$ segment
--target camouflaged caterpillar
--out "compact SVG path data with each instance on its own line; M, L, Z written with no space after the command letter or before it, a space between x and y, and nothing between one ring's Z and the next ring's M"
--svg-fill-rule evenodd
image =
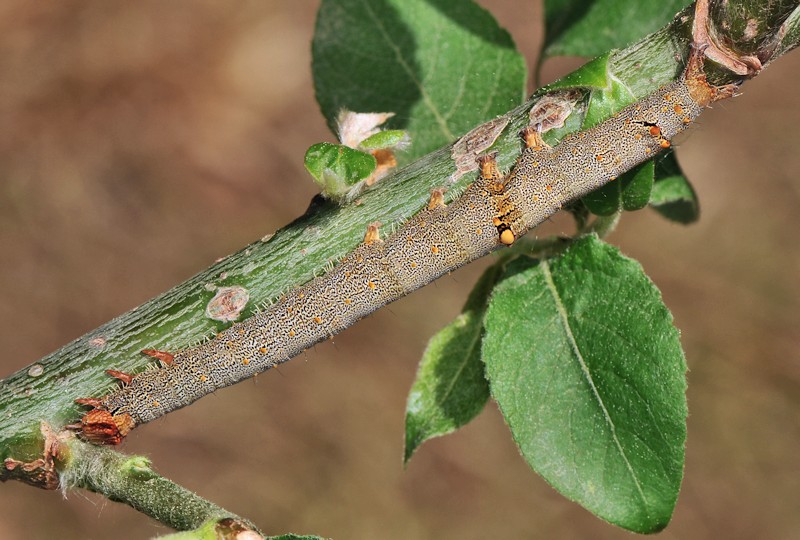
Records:
M326 274L287 294L266 310L221 332L211 341L170 354L157 351L144 351L162 361L162 368L148 370L133 376L113 371L108 372L124 382L120 388L101 398L78 400L93 407L79 425L84 438L99 443L118 444L131 428L187 405L205 395L269 369L346 328L368 314L449 272L503 245L508 245L558 211L563 205L615 179L619 175L670 146L670 139L690 125L709 103L733 95L736 85L714 87L707 83L703 70L703 53L694 48L682 76L588 130L569 135L553 149L546 145L533 127L522 132L526 147L508 176L502 177L492 155L479 157L481 176L458 199L445 206L441 190L434 190L429 205L382 241L376 224L369 226L364 242Z

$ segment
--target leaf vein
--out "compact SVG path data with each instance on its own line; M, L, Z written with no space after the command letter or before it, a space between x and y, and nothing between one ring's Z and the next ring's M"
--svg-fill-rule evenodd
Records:
M616 433L616 427L594 381L590 371L572 331L567 312L554 282L548 261L544 259L541 264L547 287L551 294L563 328L570 346L584 376L603 414L604 419L607 424L614 443L633 481L637 491L644 504L644 510L649 515L649 506L640 481L635 472Z
M436 105L433 102L425 87L422 83L415 75L414 71L403 56L400 50L391 39L391 37L382 24L380 19L372 9L368 0L362 0L361 4L374 23L376 28L388 45L393 50L396 59L399 65L419 90L424 104L431 112L444 135L451 140L456 137L451 133L446 121L442 116Z

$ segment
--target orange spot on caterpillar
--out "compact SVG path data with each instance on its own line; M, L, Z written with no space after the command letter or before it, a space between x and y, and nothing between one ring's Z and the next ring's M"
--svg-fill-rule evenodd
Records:
M168 352L152 349L145 349L140 352L159 360L165 364L169 365L173 363L174 358L173 354Z
M501 177L497 167L496 158L496 151L488 154L482 155L477 158L481 177L486 180L490 180Z
M260 346L259 351L262 354L266 354L267 352L267 348L265 347L261 347ZM245 360L247 360L246 358Z
M642 137L643 136L639 133L638 133L634 135L634 137L636 140L640 140Z
M133 379L132 375L116 370L109 369L105 371L109 375L121 381L125 384L130 384Z
M528 126L522 130L521 135L525 145L528 148L530 148L536 151L541 151L545 143L544 142L538 130L531 126Z
M206 375L200 375L199 380L202 382L206 382L208 379Z
M431 251L432 253L437 254L439 253L439 248L437 246L433 245L432 247L431 245Z
M479 236L482 234L482 228L481 230L480 228L475 230L475 234Z
M445 207L444 196L445 188L434 188L431 192L431 196L429 201L428 208L429 210L433 210L437 208L441 208Z
M539 200L539 199L538 195L534 195L533 198L534 202L538 202Z
M318 324L322 323L322 318L318 316L317 316L313 318L314 322Z
M346 298L345 300L344 298L344 302L346 305L350 305L352 302L352 300L350 298Z
M160 403L157 401L153 401L152 403L152 407L160 407Z
M249 363L252 361L248 358L244 358L242 361L242 364L246 366L250 364Z
M669 148L671 145L670 141L666 139L662 139L659 143L662 149L663 148Z
M538 167L540 166L540 162L538 161L534 161L532 164L533 167Z
M672 100L672 95L668 93L664 95L664 100L669 102L670 101Z
M374 243L383 242L380 238L380 233L379 229L382 224L379 222L374 222L369 224L363 240L364 244L370 245Z
M610 181L613 181L617 179L617 176L612 176L611 178L610 176Z
M370 281L369 280L367 284L370 289L373 290L376 288L376 284L374 282Z
M645 153L648 154L652 152L651 148L647 147L649 148L645 148Z
M410 264L410 267L413 269L417 268L417 263L412 261Z
M493 220L493 225L496 227L501 225L502 223L502 222L498 217L494 217Z
M657 126L650 126L649 128L649 132L651 136L659 136L661 133L661 129Z
M595 158L598 162L602 162L604 158L604 156L600 154L599 154L595 156Z
M427 224L424 220L420 220L419 225L422 228L426 227Z
M512 245L515 240L515 236L513 232L509 229L504 229L500 234L500 242L506 245Z
M685 124L687 124L691 123L691 118L687 116L682 119L682 122Z
M303 298L305 297L305 294L301 292L299 293L298 294L298 298L302 299ZM363 259L359 261L359 262L363 262Z
M295 335L295 334L294 330L290 330L288 334L290 337L294 337Z
M553 188L552 185L548 184L544 186L547 191L552 191Z
M681 105L679 104L675 104L673 108L675 113L678 114L683 114L684 111Z

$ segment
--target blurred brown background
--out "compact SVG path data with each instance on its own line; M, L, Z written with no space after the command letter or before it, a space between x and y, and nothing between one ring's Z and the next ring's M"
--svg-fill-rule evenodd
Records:
M331 138L314 100L309 65L316 1L33 2L5 0L0 4L0 341L3 377L136 305L300 215L316 190L301 165L307 146ZM631 538L560 497L526 467L494 405L458 434L426 443L404 472L401 464L405 397L427 339L457 313L485 261L459 272L377 313L327 344L256 380L220 392L131 434L123 451L149 455L160 472L257 523L268 533L299 532L338 538ZM627 215L612 241L639 260L662 290L681 330L690 368L690 415L686 477L674 519L662 538L788 538L800 530L800 334L800 250L797 239L800 228L800 52L781 59L744 90L744 96L717 105L682 144L678 156L699 191L704 216L699 224L686 228L666 222L649 210ZM0 486L0 538L142 538L167 531L131 509L84 492L71 492L68 499L12 482ZM540 5L516 0L481 0L511 32L532 65L541 39ZM546 62L544 80L550 81L579 63L568 60ZM550 226L567 230L568 220Z

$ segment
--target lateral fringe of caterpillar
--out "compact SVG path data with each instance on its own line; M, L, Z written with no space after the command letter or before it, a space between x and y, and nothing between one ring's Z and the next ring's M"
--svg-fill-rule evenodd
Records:
M480 157L481 177L448 205L444 205L443 190L434 190L428 206L382 239L378 224L369 225L364 242L325 274L292 291L247 320L235 324L212 339L172 354L154 350L146 352L162 361L162 367L124 378L120 388L101 398L78 401L93 407L76 427L89 442L117 445L133 427L151 421L217 390L274 367L348 327L366 315L501 246L508 245L558 211L565 204L601 186L662 150L676 134L686 129L711 102L733 95L736 86L713 87L705 80L702 51L694 48L682 76L589 130L571 134L555 147L547 147L534 129L523 132L526 147L508 176L499 174L493 154Z

